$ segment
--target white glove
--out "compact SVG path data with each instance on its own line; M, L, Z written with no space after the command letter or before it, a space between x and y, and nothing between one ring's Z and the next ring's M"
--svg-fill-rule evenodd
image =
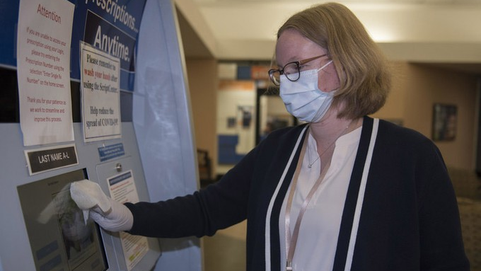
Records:
M84 210L84 216L85 220L89 216L103 228L106 230L114 232L123 231L127 231L131 229L133 224L133 216L130 210L124 205L106 196L97 183L86 180L71 183L70 192L72 198L80 209Z

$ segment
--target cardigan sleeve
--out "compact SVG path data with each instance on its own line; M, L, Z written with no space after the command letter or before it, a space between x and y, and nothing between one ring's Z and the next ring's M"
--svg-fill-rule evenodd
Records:
M432 150L420 150L421 153L428 154L428 157L424 157L424 163L418 163L416 176L420 176L425 179L419 193L420 248L421 256L420 270L425 271L469 271L469 263L466 257L462 238L459 214L455 193L441 154L438 149L434 144L427 144Z
M134 219L133 226L129 233L138 235L142 235L151 237L172 238L192 236L200 237L205 235L210 236L214 235L216 231L233 225L240 222L246 218L247 214L247 204L250 187L250 183L255 165L254 161L260 146L258 146L246 155L235 167L225 174L220 181L192 194L154 203L146 202L140 202L135 204L129 203L125 204L132 212Z

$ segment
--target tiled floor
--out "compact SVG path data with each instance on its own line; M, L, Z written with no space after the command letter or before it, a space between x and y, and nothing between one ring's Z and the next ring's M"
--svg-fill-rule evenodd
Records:
M246 256L245 247L246 225L246 220L229 228L219 231L212 237L203 237L204 251L204 261L205 271L245 271L246 263L245 265Z

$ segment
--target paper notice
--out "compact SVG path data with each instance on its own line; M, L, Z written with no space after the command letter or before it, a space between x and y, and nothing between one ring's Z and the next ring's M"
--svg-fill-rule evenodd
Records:
M128 171L107 179L111 198L121 203L130 202L135 203L139 201L138 195L133 176L132 171ZM126 265L129 271L145 256L149 249L148 240L146 237L131 235L122 231L120 237L125 259Z
M120 82L119 78L120 74L120 60L105 53L85 43L81 43L81 81L82 97L83 121L84 141L88 142L122 137L121 136L120 99Z
M73 20L74 4L64 0L20 0L17 40L17 67L19 94L20 122L25 146L73 141L74 137L72 117L70 83L70 46Z

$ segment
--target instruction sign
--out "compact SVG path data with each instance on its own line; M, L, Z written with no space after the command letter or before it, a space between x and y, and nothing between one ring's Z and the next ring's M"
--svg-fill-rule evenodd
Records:
M82 57L81 66L81 79L83 123L84 139L87 142L117 138L121 138L120 100L119 78L120 74L120 62L118 58L109 55L85 43L81 43L81 53Z
M71 104L70 79L70 49L73 20L74 4L64 0L21 0L20 4L17 37L17 67L20 113L20 122L25 146L74 141Z
M125 152L124 147L122 143L116 143L118 144L109 145L101 147L98 148L99 158L101 162L102 162L119 157L125 155Z
M129 202L133 203L137 203L139 199L131 169L118 175L112 177L107 180L108 182L111 198L121 203ZM149 249L148 240L146 237L131 235L125 232L120 232L120 237L126 265L129 271L145 256Z

